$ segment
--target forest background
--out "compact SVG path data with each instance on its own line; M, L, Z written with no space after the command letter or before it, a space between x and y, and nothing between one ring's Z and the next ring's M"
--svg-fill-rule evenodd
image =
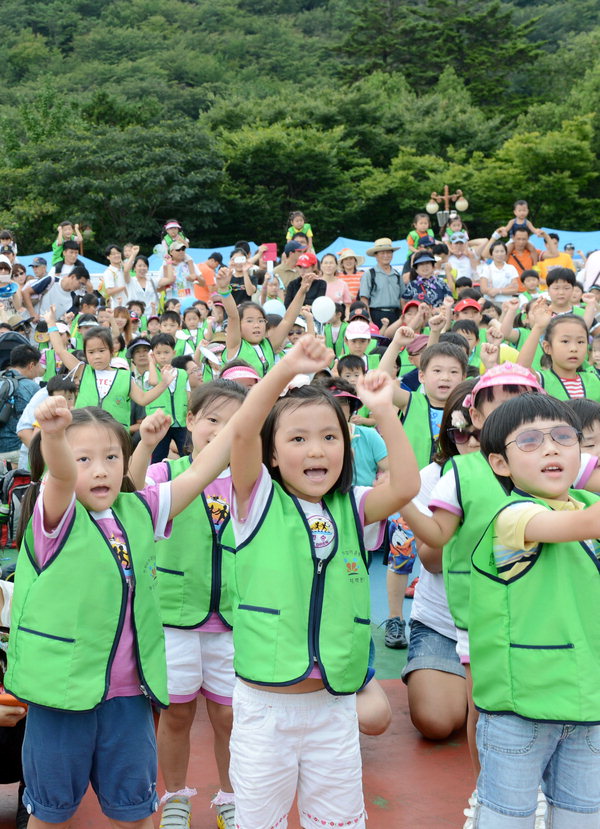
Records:
M381 235L402 238L434 189L461 187L471 206L464 216L473 235L484 235L511 217L514 198L527 198L533 223L581 231L597 229L600 204L600 5L597 1L401 0L3 0L3 58L0 62L0 179L0 226L14 230L22 253L48 248L58 222L67 218L94 229L86 239L86 254L93 257L109 241L155 245L164 219L178 217L195 247L229 244L239 238L281 242L291 209L302 209L314 229L317 250L339 235L368 239Z

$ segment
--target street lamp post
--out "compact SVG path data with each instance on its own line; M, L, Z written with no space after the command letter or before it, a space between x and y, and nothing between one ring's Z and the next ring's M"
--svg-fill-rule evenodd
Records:
M450 212L450 206L453 202L456 210L462 212L468 209L469 204L463 194L462 190L457 189L455 193L450 194L448 185L444 185L442 195L432 191L429 201L426 206L427 211L431 216L436 213L439 227L443 226L447 223ZM440 211L440 206L443 202L444 209Z

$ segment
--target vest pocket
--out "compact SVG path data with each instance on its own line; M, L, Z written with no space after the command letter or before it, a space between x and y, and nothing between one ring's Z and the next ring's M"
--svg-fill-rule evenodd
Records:
M354 622L358 624L369 625L370 625L371 621L372 620L358 617L354 617Z
M18 626L18 630L30 634L41 637L45 639L72 644L76 641L74 638L64 637L46 633L32 629L20 626Z
M516 712L539 719L578 719L581 695L577 666L577 651L572 643L536 644L510 643L509 650L512 696Z
M275 615L280 615L280 611L281 610L262 606L249 605L243 604L238 605L238 609Z

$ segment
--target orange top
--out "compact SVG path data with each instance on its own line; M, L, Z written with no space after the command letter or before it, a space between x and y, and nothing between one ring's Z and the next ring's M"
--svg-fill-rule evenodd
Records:
M202 300L208 302L211 294L215 292L215 271L209 267L206 263L200 263L196 266L206 282L206 286L202 286L196 282L194 284L194 292L196 299Z

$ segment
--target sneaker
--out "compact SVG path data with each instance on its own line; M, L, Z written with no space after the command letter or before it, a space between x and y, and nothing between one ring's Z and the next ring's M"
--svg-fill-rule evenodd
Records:
M466 818L466 820L463 826L463 829L473 829L474 824L475 810L477 803L477 791L474 791L468 800L468 806L463 812Z
M215 808L217 816L217 825L218 829L236 829L235 818L235 803L227 803L229 804L215 805Z
M417 576L407 587L405 591L405 598L414 598L415 588L420 579Z
M165 802L162 813L159 829L190 829L191 819L191 807L190 798L182 795L174 795Z
M408 644L405 632L405 621L399 617L392 617L385 621L385 646L389 648L398 649L402 649L407 648Z

